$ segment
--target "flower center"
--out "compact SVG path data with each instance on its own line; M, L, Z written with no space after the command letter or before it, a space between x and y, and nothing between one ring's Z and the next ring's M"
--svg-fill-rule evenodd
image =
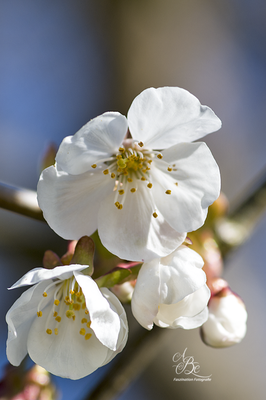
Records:
M128 193L133 193L137 192L139 185L146 181L146 188L151 189L153 185L151 181L151 176L150 172L152 168L152 162L154 161L155 157L164 163L167 171L176 171L175 165L169 165L162 160L163 156L159 151L150 150L145 148L142 142L135 143L137 142L132 139L127 139L123 141L122 145L119 149L118 153L107 159L100 160L97 162L101 164L100 168L107 167L102 171L104 175L109 176L114 179L115 185L114 183L115 198L114 203L117 209L122 210L125 199ZM157 218L158 216L155 205L153 203L153 217ZM170 195L172 191L168 188L165 189L165 194ZM91 168L97 168L97 164L92 164ZM177 182L173 183L177 186Z
M85 298L80 287L79 286L74 277L61 282L57 280L48 286L43 293L43 297L40 301L37 308L37 316L42 317L44 312L50 313L47 317L45 329L47 334L50 335L54 334L57 335L60 333L60 323L63 318L67 318L70 322L78 324L78 331L80 335L84 336L85 340L89 340L92 335L90 327L91 323L86 305ZM46 306L45 301L51 301L51 296L47 295L51 293L53 287L54 289L53 304L52 308L47 308L47 311L44 310Z

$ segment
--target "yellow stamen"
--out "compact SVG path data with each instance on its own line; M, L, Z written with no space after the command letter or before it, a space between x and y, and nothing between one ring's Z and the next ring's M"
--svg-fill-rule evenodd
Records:
M125 151L125 149L121 147L120 146L119 151L122 153L126 152Z
M79 333L84 336L86 332L84 328L82 328Z
M37 314L38 317L41 317L42 315L42 311L38 311Z
M169 195L171 194L171 190L166 190L166 192L165 193Z
M55 305L58 306L60 302L57 298L54 302Z
M66 317L69 318L73 317L74 315L74 311L72 310L67 310L66 313Z
M128 183L129 182L132 182L132 178L127 178Z
M84 324L82 323L87 323L87 318L82 318L81 323Z
M175 182L175 185L178 186L178 184L179 183Z
M107 175L109 172L108 168L107 170L106 168L103 172L103 174Z
M146 178L142 176L141 179L143 181L147 180L146 179Z
M118 193L121 195L125 194L124 193L124 190L122 189L117 191L119 192Z
M152 188L152 183L148 183L147 186L148 188Z
M90 166L93 168L96 168L97 166L98 165L94 164Z
M172 171L172 168L170 167L168 167L168 171Z
M47 334L51 335L52 334L52 330L51 329L47 329L46 332Z
M47 293L45 291L43 294L43 297L47 297Z
M91 325L91 321L89 321L86 326L87 326L89 329Z
M85 310L85 314L88 315L89 313L89 311L87 310Z
M162 154L158 154L157 157L158 159L162 159L163 158Z
M55 335L58 335L58 328L55 328L54 331Z
M74 303L73 305L73 309L76 310L80 310L81 307L80 304Z
M142 147L144 146L143 142L140 141L138 144L141 148Z
M59 314L57 312L54 312L53 316L55 317Z
M115 178L116 174L115 176L115 173L111 173L111 177L112 179Z
M91 333L87 333L85 336L85 340L91 339L89 338L93 335Z
M86 308L86 304L84 302L82 305L82 309L85 309Z
M62 317L58 316L54 319L58 322L61 322L61 318Z
M159 217L158 216L158 215L155 211L153 214L154 219L155 218Z
M133 193L137 191L135 190L137 189L133 188L129 190Z

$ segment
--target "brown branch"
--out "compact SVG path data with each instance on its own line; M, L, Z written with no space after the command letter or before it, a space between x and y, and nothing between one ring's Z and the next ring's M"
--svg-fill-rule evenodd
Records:
M37 193L34 191L13 186L0 182L0 208L1 208L18 213L22 215L30 217L41 221L45 221L41 210L38 205L37 198Z

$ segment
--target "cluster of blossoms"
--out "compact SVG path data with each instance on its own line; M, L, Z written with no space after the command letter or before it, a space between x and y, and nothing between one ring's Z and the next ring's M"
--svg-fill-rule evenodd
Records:
M165 87L145 90L135 98L129 109L127 118L116 112L108 112L91 120L73 136L65 137L57 152L55 164L45 169L40 178L37 191L39 204L49 225L58 235L68 240L77 240L98 231L102 244L112 253L125 260L143 263L133 283L125 282L129 289L133 315L144 328L151 330L154 324L164 328L179 328L190 329L202 326L208 319L208 304L211 293L207 285L203 258L186 245L187 232L195 231L203 225L210 205L218 198L220 191L220 175L218 166L205 143L193 142L220 128L221 122L211 109L200 104L197 98L185 90L178 88ZM89 374L112 359L126 345L128 329L125 311L115 294L121 285L114 287L113 292L108 289L108 276L94 280L92 262L80 262L75 253L68 266L60 261L54 269L37 268L27 273L12 288L27 285L32 285L12 306L6 317L9 328L7 347L8 358L13 365L19 365L27 353L38 364L59 376L77 379Z

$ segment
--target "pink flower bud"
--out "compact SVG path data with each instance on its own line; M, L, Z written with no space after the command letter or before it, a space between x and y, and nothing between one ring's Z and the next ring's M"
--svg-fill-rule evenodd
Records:
M245 306L241 299L227 287L225 287L210 299L208 307L209 307L209 316L207 321L201 326L201 336L204 343L210 346L219 348L233 345L240 342L244 337L246 333L246 328L247 314Z

